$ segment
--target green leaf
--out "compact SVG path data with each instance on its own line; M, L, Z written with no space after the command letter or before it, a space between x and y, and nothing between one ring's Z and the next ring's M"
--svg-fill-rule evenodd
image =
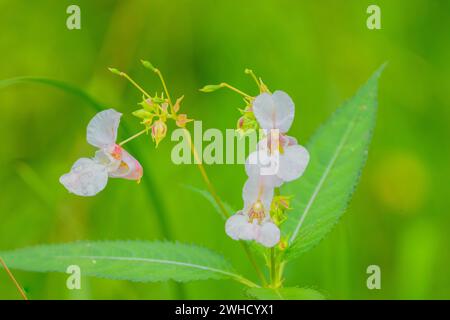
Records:
M321 293L315 290L307 288L289 287L285 287L283 288L274 289L268 288L250 288L246 291L248 295L259 300L324 300L325 298Z
M375 123L377 104L377 96L378 80L384 66L377 70L365 85L361 87L354 97L344 103L324 125L318 129L307 146L310 156L310 162L304 175L299 180L285 185L283 189L283 194L294 195L292 202L293 209L288 215L288 219L282 226L283 234L289 235L289 246L286 252L286 258L292 258L314 247L332 228L338 221L345 210L358 181L368 153L368 149Z
M101 111L106 108L103 106L83 90L75 86L65 82L57 80L46 78L41 77L25 76L1 80L0 81L0 89L5 88L9 86L21 83L35 83L47 85L57 88L79 97L92 106L97 111Z
M146 282L164 281L169 279L182 282L197 280L231 278L238 281L246 280L239 275L235 274L230 264L220 255L207 249L197 246L178 243L164 242L124 241L107 241L105 242L79 242L66 244L46 245L27 248L4 252L0 252L0 256L4 259L9 268L29 271L44 272L66 272L67 267L71 265L79 265L82 275L104 278Z

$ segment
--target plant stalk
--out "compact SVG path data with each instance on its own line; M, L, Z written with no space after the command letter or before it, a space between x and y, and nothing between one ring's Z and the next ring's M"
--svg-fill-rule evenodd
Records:
M221 87L225 87L231 90L236 92L241 95L245 97L245 98L252 99L253 97L248 94L247 94L244 92L232 86L227 83L221 83L220 85Z
M229 217L229 214L217 193L214 186L211 182L202 163L201 159L194 145L189 131L185 127L183 131L186 138L188 139L192 153L197 163L198 168L206 185L214 200L215 201L225 217ZM246 243L240 242L250 262L255 270L263 285L267 283L263 273L256 262ZM163 86L165 93L166 93L171 110L173 110L173 105L163 76L159 69L155 68L154 72L157 73ZM241 94L248 98L253 98L245 93L223 82L220 86L224 86ZM137 84L135 85L140 88Z
M119 143L119 146L121 146L136 138L145 133L149 130L145 129L141 131L124 140Z
M0 263L3 267L14 284L22 297L24 300L28 300L28 299L25 293L20 285L11 272L2 258L0 256Z

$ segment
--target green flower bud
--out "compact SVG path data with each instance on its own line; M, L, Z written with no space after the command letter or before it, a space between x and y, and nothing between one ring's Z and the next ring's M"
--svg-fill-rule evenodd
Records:
M139 118L144 120L145 119L150 119L154 116L153 115L152 113L148 111L143 109L140 109L133 112L131 113L135 116Z
M117 70L119 69L113 68L108 68L110 72L112 72L114 74L121 76L121 71Z
M212 92L213 92L223 87L221 86L223 85L218 84L220 85L207 85L200 89L200 91L207 93Z
M145 68L146 68L154 72L158 71L157 70L150 62L145 60L141 60L141 62Z

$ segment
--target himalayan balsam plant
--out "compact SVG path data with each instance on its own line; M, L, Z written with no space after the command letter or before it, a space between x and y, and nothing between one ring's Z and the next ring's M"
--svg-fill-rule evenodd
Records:
M247 178L242 191L243 205L240 211L231 210L219 197L201 162L197 162L208 191L192 188L210 201L225 219L223 232L240 243L255 271L255 277L240 273L220 254L199 246L166 241L123 241L81 242L33 247L0 253L7 265L12 268L41 272L65 272L69 265L79 265L83 275L106 278L146 282L174 280L180 282L213 279L229 279L241 283L249 297L260 299L323 299L324 295L314 289L295 286L285 287L289 280L284 278L284 271L288 263L314 247L332 228L343 214L357 183L366 158L376 116L378 79L382 71L382 66L355 95L341 106L316 132L304 148L294 137L288 135L296 113L295 104L287 93L280 91L271 92L264 82L250 70L245 70L255 81L259 91L254 97L226 83L205 86L201 91L212 92L221 88L228 88L243 96L245 105L237 122L237 131L244 135L255 130L263 130L265 134L245 163ZM142 99L133 115L140 119L143 129L125 140L117 142L121 113L113 109L103 110L96 114L87 126L87 142L98 149L92 158L81 158L75 162L69 172L61 176L60 181L68 191L80 196L93 196L105 188L109 177L140 181L144 173L141 164L123 146L141 135L150 135L157 145L167 136L169 120L183 130L195 159L199 159L198 151L193 146L187 124L191 121L186 114L179 113L183 98L172 100L161 72L146 60L142 65L160 77L164 93L152 96L126 74L116 69L110 69L113 73L125 78L141 92Z

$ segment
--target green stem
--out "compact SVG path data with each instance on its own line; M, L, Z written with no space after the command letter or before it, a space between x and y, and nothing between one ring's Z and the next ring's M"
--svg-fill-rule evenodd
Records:
M209 178L204 167L196 149L192 141L191 135L187 129L185 129L184 133L190 144L191 150L198 165L198 168L206 185L214 200L215 201L225 217L229 217L229 214L226 209ZM250 262L264 286L267 283L263 273L256 262L253 256L246 243L240 242ZM163 76L159 69L153 67L153 70L158 76L163 86L165 92L167 96L169 104L171 108L172 113L174 112L171 98ZM248 98L252 98L252 97L241 91L225 83L222 83L221 86L229 88L243 95ZM136 83L135 86L140 88Z
M241 95L249 99L253 99L253 97L238 89L232 86L227 83L220 83L221 88L222 87L225 87L240 94Z
M121 146L136 138L145 133L149 130L145 129L141 131L128 138L124 140L119 143L119 146Z
M163 86L165 93L166 93L169 104L171 107L172 109L173 107L173 106L171 98L168 90L163 76L159 69L155 69L155 71L154 71L158 76Z
M237 277L231 278L233 279L240 283L252 288L260 288L260 286L259 285L244 277L240 276L235 276Z
M270 269L271 281L271 285L275 287L276 279L276 267L275 254L275 250L276 249L272 248L270 250Z
M253 71L254 70L249 69L245 69L245 73L250 75L256 83L258 87L259 89L261 85L259 81Z
M197 151L192 141L191 135L187 129L184 129L185 136L189 142L191 150L196 161L198 165L198 168L206 185L207 185L208 190L224 216L227 218L229 217L229 214L219 196L218 196L213 184L211 182L202 163ZM267 283L263 273L259 267L256 261L246 243L240 241L241 244L250 262L264 286Z
M125 78L134 86L140 91L148 98L151 98L150 94L149 94L140 86L127 74L123 72L120 72L120 76L124 77Z

